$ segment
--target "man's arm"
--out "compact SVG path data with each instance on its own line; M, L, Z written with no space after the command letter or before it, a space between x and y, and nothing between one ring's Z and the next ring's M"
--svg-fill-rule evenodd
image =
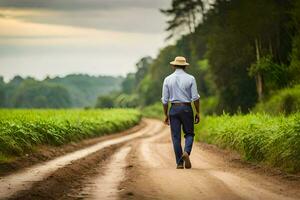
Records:
M164 123L168 125L169 125L168 109L169 93L168 86L167 88L166 80L164 80L162 92L162 98L161 98L163 106L164 115L165 115Z
M194 104L196 111L195 118L195 122L196 124L200 122L200 95L198 94L196 81L194 77L193 79L191 89L192 96L192 100L194 103Z
M163 104L163 108L165 117L164 122L165 124L169 125L168 109L168 102L167 104Z
M194 101L194 106L196 111L195 118L195 122L197 125L200 121L200 99L198 99Z

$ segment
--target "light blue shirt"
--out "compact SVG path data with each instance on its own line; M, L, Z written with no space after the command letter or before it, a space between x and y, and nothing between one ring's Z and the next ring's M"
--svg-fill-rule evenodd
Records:
M181 102L181 103L194 101L200 98L200 95L198 94L196 82L194 77L183 70L181 69L176 69L175 72L165 78L164 80L162 92L162 97L161 99L163 104L167 104L170 100L171 103L176 103Z

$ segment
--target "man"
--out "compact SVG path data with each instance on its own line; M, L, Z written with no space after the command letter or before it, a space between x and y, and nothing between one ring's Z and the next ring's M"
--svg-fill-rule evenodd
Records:
M165 117L164 122L171 127L171 132L173 145L176 159L177 169L183 169L184 167L188 169L191 168L191 164L189 156L191 153L194 137L194 117L192 108L191 103L194 102L195 110L196 111L195 118L195 123L199 123L200 119L199 110L199 101L200 95L198 94L196 82L194 77L185 72L185 68L189 65L184 57L178 56L170 64L174 67L175 71L170 75L164 79L163 87L162 92L162 100ZM184 132L185 142L184 152L182 151L181 142L181 126ZM168 102L171 102L171 107L168 115Z

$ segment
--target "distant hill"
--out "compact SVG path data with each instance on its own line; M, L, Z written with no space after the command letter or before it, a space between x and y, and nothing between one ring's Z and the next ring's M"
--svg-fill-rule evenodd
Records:
M43 81L39 81L32 78L23 78L19 76L14 77L10 82L6 83L4 82L2 77L0 77L0 107L32 108L55 108L78 107L94 106L98 96L109 94L111 92L120 90L123 79L122 77L103 76L93 76L81 74L72 74L64 77L47 78Z
M69 92L72 100L73 106L77 107L90 106L96 105L95 104L98 96L107 94L112 91L121 90L121 84L124 79L120 77L104 76L93 76L78 74L76 75L72 74L62 78L58 77L53 79L49 79L45 80L46 82L53 83L60 85L66 88Z

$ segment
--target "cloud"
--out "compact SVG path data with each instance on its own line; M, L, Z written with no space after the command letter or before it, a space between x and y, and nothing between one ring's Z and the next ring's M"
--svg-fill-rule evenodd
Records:
M164 17L160 14L158 10L140 9L135 9L129 8L125 10L118 10L95 12L84 11L80 12L66 12L68 13L59 12L50 15L36 16L24 16L19 19L31 22L46 24L56 24L72 26L79 27L91 28L101 30L106 30L126 32L149 33L162 33L165 27Z
M104 30L146 33L161 33L165 27L165 17L159 12L159 8L168 6L171 0L90 0L12 0L0 0L0 13L5 16L24 21L45 24L52 24L90 28Z
M165 5L169 5L169 0L0 0L0 7L21 8L34 8L39 9L62 10L85 10L83 9L91 10L95 10L93 9L99 10L116 9L133 7L140 8L158 8Z
M143 56L151 55L155 56L160 48L165 45L163 40L166 36L164 32L165 24L165 17L159 12L159 8L168 7L172 0L0 0L0 75L4 75L7 79L17 74L26 75L31 75L42 78L48 74L53 75L65 74L77 72L96 74L105 74L124 75L128 72L134 70L136 61Z
M89 45L85 43L78 43L77 39L68 45L50 45L42 46L38 44L35 45L23 43L14 44L0 45L0 74L8 79L9 79L18 74L25 76L29 75L39 78L43 78L47 75L59 75L73 73L87 73L93 75L107 74L108 75L125 75L127 72L135 70L135 64L138 60L140 58L147 55L155 56L160 46L162 45L162 41L159 36L149 38L124 36L123 38L119 38L120 42L108 41L110 43L95 45ZM146 40L142 43L140 40Z

